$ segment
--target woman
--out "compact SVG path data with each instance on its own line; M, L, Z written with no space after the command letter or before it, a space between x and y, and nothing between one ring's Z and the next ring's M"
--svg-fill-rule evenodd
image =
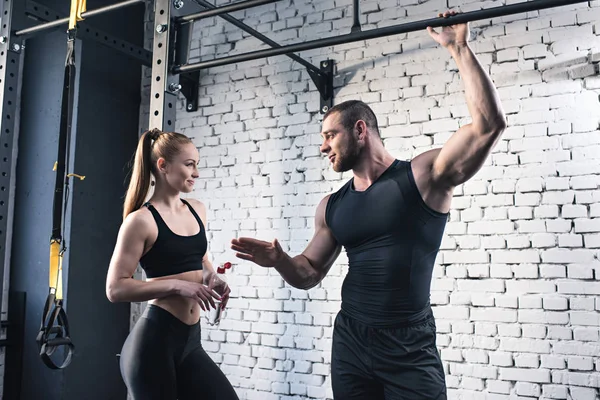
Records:
M130 333L122 349L120 361L122 376L133 400L239 399L223 373L202 348L200 341L200 309L206 311L215 306L215 299L222 300L221 307L225 307L230 291L227 285L217 277L208 257L206 231L206 208L201 202L190 199L186 201L180 198L180 193L191 193L197 175L198 152L191 140L182 134L153 130L143 134L137 148L131 181L126 196L123 215L124 221L120 229L107 276L106 289L108 299L112 302L149 302L143 314ZM148 280L144 281L132 279L138 263L145 270ZM152 175L155 179L154 192L149 201L143 204L148 192Z

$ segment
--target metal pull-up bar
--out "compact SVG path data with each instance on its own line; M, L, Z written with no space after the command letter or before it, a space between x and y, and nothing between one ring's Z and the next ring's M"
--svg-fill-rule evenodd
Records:
M224 11L218 14L219 16L235 26L249 33L254 37L274 48L281 48L282 46L276 42L240 21L227 14ZM295 54L288 54L285 55L317 74L321 74L321 71L315 66ZM198 4L208 9L209 10L202 12L205 13L211 11L216 11L221 10L225 7L217 7L210 3L204 0L193 0ZM281 0L253 0L256 2L276 2ZM240 3L236 3L239 5L245 5L250 4L250 1Z
M207 10L202 11L192 14L176 18L175 21L179 23L189 22L213 16L221 15L221 14L247 9L253 7L272 3L277 2L282 0L250 0L219 7L215 7Z
M145 3L145 0L128 0L126 1L106 6L93 10L88 11L81 14L82 18L88 18L137 4ZM64 18L42 24L18 31L13 34L13 36L23 36L41 32L49 29L56 28L62 25L67 25L69 22L69 17Z
M197 71L203 69L280 55L359 41L422 30L425 30L428 26L439 27L516 14L586 2L588 0L536 0L458 14L447 18L435 18L417 21L388 27L356 32L331 38L320 39L276 48L262 50L183 65L173 67L173 73L179 73Z

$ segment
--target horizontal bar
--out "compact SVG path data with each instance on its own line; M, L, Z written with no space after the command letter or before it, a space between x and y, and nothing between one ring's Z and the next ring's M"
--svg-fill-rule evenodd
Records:
M173 72L177 73L188 72L252 60L319 48L354 42L410 32L424 30L429 26L438 27L451 25L533 11L585 2L589 0L535 0L533 1L525 2L458 14L445 18L436 18L418 21L387 27L352 33L331 38L320 39L297 44L287 45L279 48L260 50L242 54L178 66L174 67Z
M55 28L69 23L69 17L49 22L28 28L15 32L13 36L23 36L28 35L40 32L49 29ZM87 11L81 14L82 18L87 18L95 16L119 9L130 6L145 2L145 0L128 0L123 2L103 7L93 10Z
M277 2L282 0L249 0L245 1L214 8L213 9L205 10L192 14L176 18L175 22L178 23L189 22L209 17L245 9L251 8L253 7Z
M241 29L274 48L281 48L281 45L259 32L233 17L227 14L219 16L240 29ZM295 54L287 54L288 57L302 65L308 69L320 75L322 73L320 69ZM215 6L205 0L194 0L195 2L204 7L211 10L216 10Z
M79 28L77 34L77 39L88 40L92 40L114 49L119 52L140 61L143 65L152 66L152 53L144 48L118 38L107 33L94 28L88 23L83 27ZM37 21L42 22L50 21L60 19L62 15L44 5L32 0L27 0L26 5L25 14L36 19Z

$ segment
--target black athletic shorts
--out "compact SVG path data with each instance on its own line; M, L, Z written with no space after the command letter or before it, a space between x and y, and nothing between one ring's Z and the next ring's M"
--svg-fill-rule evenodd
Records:
M372 328L361 323L341 311L337 316L334 324L331 367L332 371L332 387L335 400L447 400L444 371L436 345L436 332L435 321L432 313L428 313L425 319L410 326L387 328Z

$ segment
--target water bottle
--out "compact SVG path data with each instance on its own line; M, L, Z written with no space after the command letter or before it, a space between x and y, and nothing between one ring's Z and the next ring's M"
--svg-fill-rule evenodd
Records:
M231 268L231 263L227 262L223 265L218 267L215 275L212 279L220 279L223 283L220 282L215 285L213 290L221 296L225 285L227 285L227 280L225 275L225 271ZM208 312L205 314L207 319L208 324L214 326L219 324L221 319L222 309L221 305L221 301L214 299L215 304L216 308L210 308Z

